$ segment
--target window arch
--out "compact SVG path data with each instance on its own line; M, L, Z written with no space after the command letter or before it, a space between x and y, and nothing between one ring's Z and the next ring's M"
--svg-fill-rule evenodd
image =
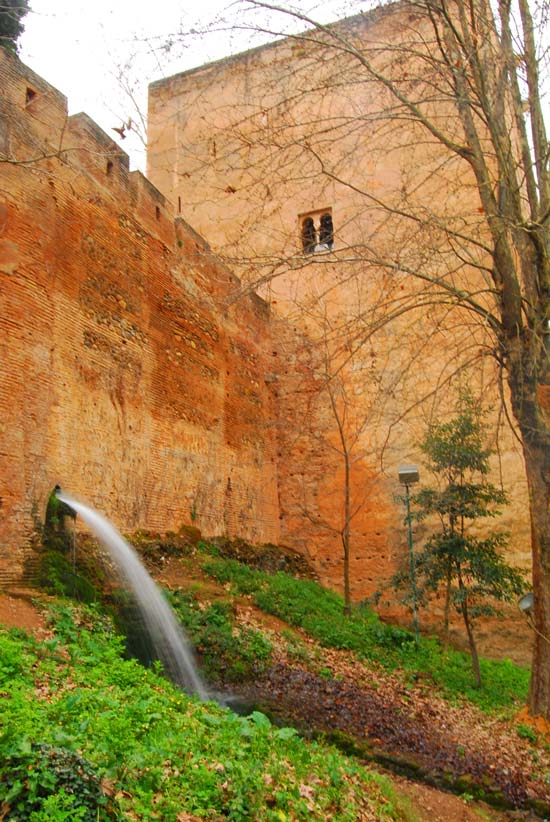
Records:
M305 254L309 254L314 253L317 242L317 234L313 218L307 216L302 222L302 249Z
M324 209L300 216L301 245L303 254L309 254L320 253L332 250L334 243L334 229L331 209Z

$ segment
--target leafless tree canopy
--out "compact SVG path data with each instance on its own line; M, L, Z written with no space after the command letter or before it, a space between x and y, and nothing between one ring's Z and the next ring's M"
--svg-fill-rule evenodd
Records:
M525 0L470 0L423 0L390 4L332 25L322 25L299 10L259 0L245 0L239 25L278 35L285 34L284 20L298 22L303 31L272 48L271 80L236 99L228 99L212 113L203 102L208 83L223 83L224 65L207 67L194 76L186 98L197 114L198 130L181 129L181 158L174 190L184 192L190 218L208 236L209 226L223 221L224 231L218 246L255 287L273 284L285 274L287 295L304 271L327 271L327 291L353 282L357 296L353 320L348 312L348 343L357 349L388 323L409 315L422 316L441 329L442 320L465 352L490 353L508 385L513 416L522 441L530 493L536 637L531 695L531 710L550 718L550 273L548 144L542 109L545 9ZM285 199L295 200L298 191L308 191L319 210L335 202L342 204L332 216L333 245L322 255L315 252L316 213L300 228L279 215Z

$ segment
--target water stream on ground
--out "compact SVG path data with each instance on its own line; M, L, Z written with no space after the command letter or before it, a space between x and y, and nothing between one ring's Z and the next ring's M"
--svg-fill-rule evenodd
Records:
M86 523L107 551L121 577L132 593L155 650L167 673L174 682L188 692L196 694L202 700L208 699L209 695L198 672L192 650L170 606L153 580L141 563L135 551L108 520L87 505L62 492L57 495L60 500L70 506Z

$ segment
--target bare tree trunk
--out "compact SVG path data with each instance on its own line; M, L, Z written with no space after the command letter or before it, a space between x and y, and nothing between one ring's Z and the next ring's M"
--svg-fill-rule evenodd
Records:
M532 624L535 633L529 703L530 712L550 720L550 337L547 326L542 328L540 333L525 333L515 346L513 340L509 347L510 356L509 379L513 410L521 431L530 504L532 556L532 573L534 600L534 616ZM550 294L550 283L546 293Z
M525 449L525 456L530 495L533 565L534 617L532 625L535 633L534 639L532 673L529 698L529 707L532 715L540 715L550 721L550 510L550 446L541 451L528 445Z
M344 526L342 534L342 539L344 554L344 614L348 616L351 615L350 569L350 521L351 517L350 504L350 462L348 453L345 451L345 477L344 500Z
M469 615L467 597L460 572L458 576L459 583L459 587L463 595L463 598L461 604L461 609L468 638L474 673L477 687L481 689L481 677L478 653L470 617Z
M449 641L449 626L450 616L451 592L452 568L449 566L447 570L444 612L444 648L448 647Z

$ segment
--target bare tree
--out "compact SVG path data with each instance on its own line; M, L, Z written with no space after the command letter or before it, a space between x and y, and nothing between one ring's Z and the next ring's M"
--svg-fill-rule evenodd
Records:
M332 303L332 292L325 297L321 294L295 307L300 320L300 329L289 327L283 319L277 323L275 335L285 376L280 375L278 381L280 426L279 431L280 453L289 469L281 472L281 496L285 517L293 523L290 530L284 529L284 537L296 541L310 556L321 574L325 573L343 589L346 613L350 614L353 601L373 593L382 576L388 576L402 549L401 530L389 524L395 520L394 501L388 507L389 488L384 469L388 421L393 420L397 427L410 408L403 407L417 394L410 391L426 348L434 347L432 339L416 340L416 354L409 355L409 346L403 351L401 335L383 341L371 339L368 356L361 345L355 349L354 340L358 332L356 319L350 320L344 304L339 312ZM385 521L388 527L380 528L380 521Z
M245 274L260 271L256 285L288 272L345 266L344 279L368 276L385 299L374 313L356 311L354 345L360 346L384 325L410 313L437 322L448 311L448 334L470 334L469 350L491 355L510 392L511 410L521 439L530 495L536 634L530 700L531 711L550 718L550 185L540 76L545 9L530 8L527 0L501 0L492 5L486 0L425 0L392 4L340 25L324 26L298 10L259 0L244 0L247 15L241 25L261 28L275 36L287 33L276 24L251 21L252 11L299 21L306 30L281 44L277 74L259 101L227 99L225 112L202 120L205 131L217 117L217 134L230 131L231 139L217 140L211 129L207 140L182 132L182 156L172 194L190 193L188 218L205 233L231 209L242 218L224 224L223 246ZM339 239L324 257L291 243L289 223L275 219L271 200L293 195L307 184L320 204L346 191L348 207L342 210ZM200 76L194 76L197 107L204 92ZM201 225L201 198L209 217ZM216 67L203 80L216 82ZM215 203L209 195L216 187L220 194ZM205 187L196 185L202 168Z
M302 514L313 523L315 527L336 537L341 546L344 613L350 616L352 608L351 550L353 541L359 538L353 531L354 521L369 508L369 499L380 478L380 470L374 467L377 450L371 442L368 446L368 430L377 430L384 401L379 380L369 386L368 403L358 403L354 391L359 387L364 391L369 381L363 372L358 380L353 378L354 359L350 356L348 337L341 327L337 317L331 315L322 301L316 301L308 315L309 332L297 354L306 351L308 378L299 390L305 394L309 411L304 420L309 427L309 440L316 453L325 454L330 464L331 488L324 493L323 505L319 500L319 488L313 493L305 481L303 485Z

